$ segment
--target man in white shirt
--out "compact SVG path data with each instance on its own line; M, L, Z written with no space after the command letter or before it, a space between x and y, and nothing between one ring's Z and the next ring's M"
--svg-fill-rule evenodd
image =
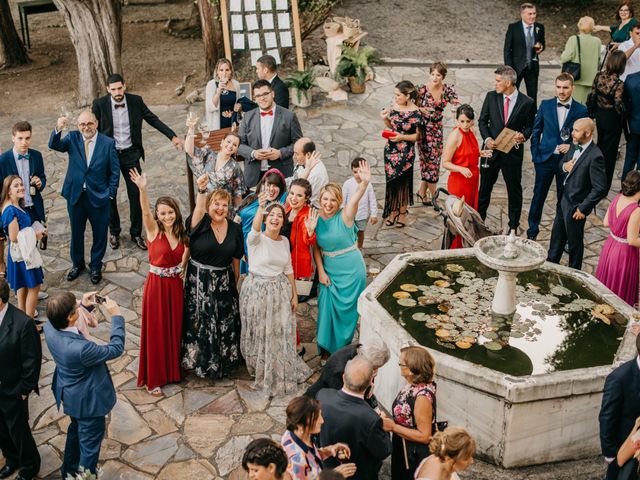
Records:
M294 144L293 151L293 158L296 163L292 176L286 179L287 188L293 180L297 178L302 178L308 180L312 188L312 192L310 202L315 208L319 208L319 197L320 191L329 181L328 173L326 167L320 158L320 154L316 149L316 144L306 137L302 137Z
M355 222L358 229L357 236L358 248L363 249L364 235L366 227L369 222L374 226L377 222L377 216L378 212L375 194L372 184L370 182L365 193L358 204L358 208L355 219ZM343 197L342 208L346 205L349 200L355 193L361 180L359 174L360 162L366 160L361 157L356 157L351 163L351 167L353 176L345 181L342 188Z
M630 31L630 39L618 45L618 50L624 52L627 58L627 61L624 73L620 77L622 81L626 80L627 76L640 71L640 24L636 24Z

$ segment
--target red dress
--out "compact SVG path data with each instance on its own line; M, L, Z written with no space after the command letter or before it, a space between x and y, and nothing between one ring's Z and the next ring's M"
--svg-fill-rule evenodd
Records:
M464 196L466 204L477 211L478 205L479 173L479 158L480 152L478 142L472 129L465 133L461 128L457 128L458 132L462 135L462 140L450 162L456 165L468 168L473 175L469 178L457 172L450 172L448 179L447 188L450 194L459 197ZM456 236L450 248L462 248L462 243L460 237Z
M145 386L150 389L181 380L180 360L183 310L183 282L179 275L165 277L149 272L144 285L142 301L142 321L138 378L138 386ZM177 267L181 264L185 247L181 242L173 251L165 234L160 233L152 242L147 241L150 265L163 268Z

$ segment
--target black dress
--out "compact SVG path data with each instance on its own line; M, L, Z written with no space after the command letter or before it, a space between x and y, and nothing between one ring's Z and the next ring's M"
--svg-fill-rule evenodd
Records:
M238 224L228 221L227 235L222 243L218 242L210 226L211 219L206 213L202 220L190 233L190 249L191 257L186 271L183 334L182 363L185 369L192 370L197 376L219 379L237 367L240 360L240 319L237 288L232 264L234 259L240 259L244 253L244 245L241 228ZM187 227L192 219L187 218Z
M234 106L236 102L236 92L228 90L226 93L221 94L219 101L220 128L227 128L232 126L232 117ZM223 113L227 112L229 115L225 117Z

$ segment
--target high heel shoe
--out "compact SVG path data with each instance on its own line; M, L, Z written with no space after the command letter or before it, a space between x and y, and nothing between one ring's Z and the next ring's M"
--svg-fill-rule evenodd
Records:
M398 212L393 218L389 218L385 221L385 225L388 226L393 226L399 218L400 214Z
M407 225L405 223L400 221L399 218L401 215L405 215L405 217L408 213L408 211L404 211L406 212L401 212L396 216L395 227L399 229L402 228L403 228Z
M419 193L416 193L416 196L417 200L425 206L430 206L432 205L432 201L431 200L427 198L427 196L426 192L424 196Z

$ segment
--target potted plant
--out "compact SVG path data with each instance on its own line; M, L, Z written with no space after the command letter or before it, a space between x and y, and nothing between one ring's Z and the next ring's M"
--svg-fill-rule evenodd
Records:
M285 80L289 88L291 103L296 106L305 108L311 105L311 97L310 90L314 83L315 75L309 70L305 70L301 71L296 71L289 75Z
M349 46L343 46L341 55L336 68L336 72L342 77L347 79L352 93L356 94L364 93L365 89L365 81L371 65L382 63L382 60L375 49L369 46L365 46L355 49Z

